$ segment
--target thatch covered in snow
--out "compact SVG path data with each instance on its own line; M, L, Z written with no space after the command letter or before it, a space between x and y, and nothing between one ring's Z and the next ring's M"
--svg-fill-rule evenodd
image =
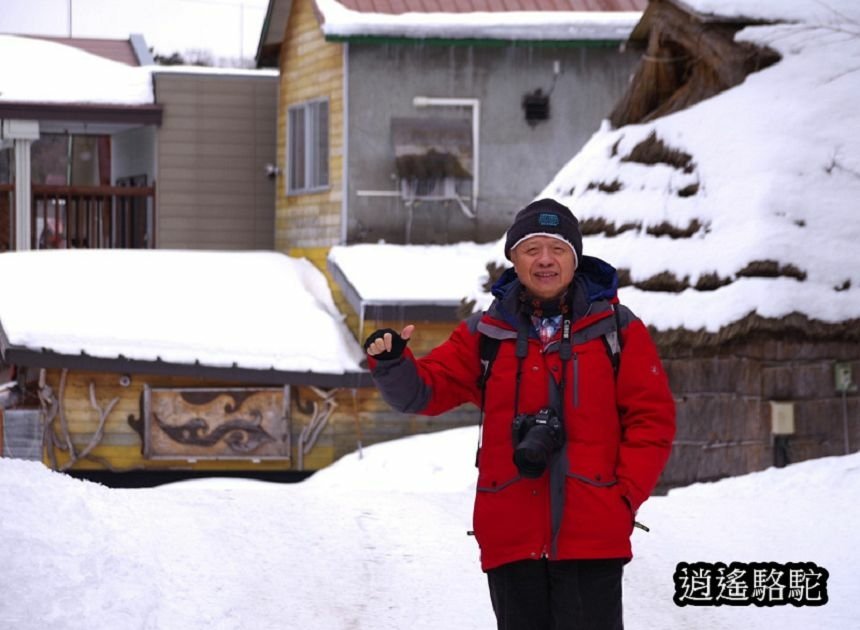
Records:
M776 62L780 55L772 49L734 40L736 33L744 27L753 24L764 24L766 20L701 14L673 0L652 0L629 39L630 45L644 49L641 63L632 79L630 88L609 117L615 127L649 121L664 115L681 110L741 83L746 76Z

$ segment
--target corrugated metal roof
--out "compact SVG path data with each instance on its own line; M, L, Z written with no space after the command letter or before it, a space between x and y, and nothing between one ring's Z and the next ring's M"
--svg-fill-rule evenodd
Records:
M597 12L642 11L647 7L648 0L338 0L340 4L352 10L364 13L400 14L409 12L426 13L512 12L517 11L578 11Z

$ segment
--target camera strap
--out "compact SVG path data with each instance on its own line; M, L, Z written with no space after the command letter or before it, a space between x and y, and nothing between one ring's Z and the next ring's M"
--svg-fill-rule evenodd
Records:
M476 456L476 468L481 446L481 438L486 400L486 386L490 376L493 364L498 352L501 340L479 333L479 355L482 371L476 383L481 391L481 402L479 420L479 432ZM563 404L568 360L572 359L572 322L569 312L563 314L559 354L562 364L560 383L553 382L560 394L559 415L563 417ZM524 318L520 323L517 333L516 347L517 367L515 390L514 418L519 414L519 393L523 361L528 352L529 322ZM615 322L614 330L604 335L603 339L616 379L620 362L621 323L618 306L612 305Z
M481 334L479 340L479 354L482 371L477 383L481 391L481 402L478 429L478 440L475 463L477 469L478 463L482 441L482 434L484 413L486 401L486 385L491 373L493 363L499 350L500 340Z
M571 332L572 324L569 313L565 313L563 317L561 331L561 338L559 350L559 355L561 362L561 375L559 381L556 383L554 378L550 377L552 384L556 386L558 393L558 407L557 412L560 419L564 420L564 392L565 388L568 363L572 356Z
M482 371L477 383L481 391L481 402L478 429L478 443L476 453L475 466L478 467L482 438L483 423L486 400L486 386L490 376L493 363L497 355L501 340L481 334L479 340L479 355ZM528 323L524 318L520 323L516 344L517 369L515 391L515 417L518 412L519 398L519 386L521 378L523 361L528 352L528 338L529 332Z
M514 396L514 418L519 414L519 396L523 362L528 353L528 341L531 324L527 317L521 315L516 343L515 355L517 359L517 367Z

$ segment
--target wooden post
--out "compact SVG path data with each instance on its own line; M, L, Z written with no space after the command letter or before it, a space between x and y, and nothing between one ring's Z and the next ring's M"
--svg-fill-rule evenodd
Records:
M15 191L15 240L14 249L21 251L31 249L32 234L30 217L32 208L31 191L31 154L30 150L32 142L39 138L39 125L37 121L15 120L3 120L2 125L1 139L14 141L16 182Z

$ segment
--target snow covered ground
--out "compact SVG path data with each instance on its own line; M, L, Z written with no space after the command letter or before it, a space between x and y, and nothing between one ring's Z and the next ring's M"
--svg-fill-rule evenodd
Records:
M37 463L0 458L0 627L21 630L90 628L214 629L487 629L495 625L470 528L476 428L464 428L386 443L365 449L361 460L354 454L299 484L283 485L244 480L209 479L138 490L110 489L49 471ZM638 513L651 532L634 531L634 559L624 573L626 629L844 630L856 627L860 609L860 548L853 543L860 510L860 454L804 462L709 484L699 484L650 499ZM823 607L676 607L672 574L680 561L738 561L813 562L829 571L829 602Z

